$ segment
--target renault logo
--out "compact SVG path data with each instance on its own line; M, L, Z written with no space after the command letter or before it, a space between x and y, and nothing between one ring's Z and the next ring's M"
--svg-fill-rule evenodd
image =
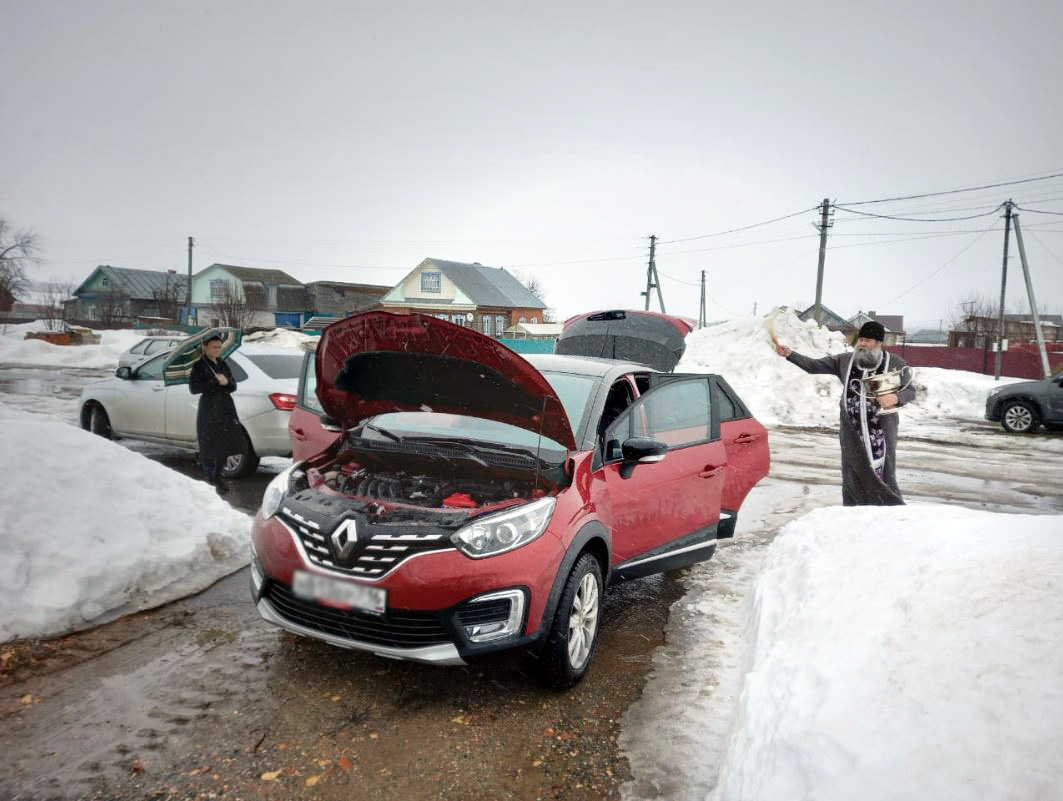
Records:
M358 537L356 522L354 519L347 519L342 522L331 535L331 539L336 557L342 560L346 560L351 554L356 546Z

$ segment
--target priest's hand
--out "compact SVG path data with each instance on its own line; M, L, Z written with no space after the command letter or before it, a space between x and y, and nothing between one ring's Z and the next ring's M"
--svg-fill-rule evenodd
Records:
M793 352L792 349L788 347L781 344L775 344L775 350L780 356L787 357Z
M894 393L889 394L878 397L877 400L881 408L886 409L892 408L898 405L899 401L898 395Z

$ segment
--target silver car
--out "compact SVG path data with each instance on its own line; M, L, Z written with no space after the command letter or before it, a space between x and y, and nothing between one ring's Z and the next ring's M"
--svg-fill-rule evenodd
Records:
M119 356L118 367L124 366L131 367L142 361L148 356L154 355L170 349L182 341L185 337L165 335L167 336L147 336Z
M165 386L163 379L163 367L168 350L149 357L132 367L118 367L115 376L87 384L81 392L80 421L83 428L111 439L127 438L196 450L196 418L200 396L191 394L187 384ZM227 358L238 385L232 397L246 438L244 451L229 458L222 472L225 477L240 477L256 470L261 456L291 456L288 426L291 410L295 406L300 371L304 354L300 349L245 344Z

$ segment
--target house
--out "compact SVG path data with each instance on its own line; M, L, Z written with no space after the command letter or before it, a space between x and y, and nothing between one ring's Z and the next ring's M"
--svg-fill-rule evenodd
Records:
M933 345L946 345L948 341L948 333L938 329L921 329L906 337L906 344Z
M856 332L866 323L872 321L879 322L885 329L884 345L897 345L904 344L906 335L904 331L903 315L880 315L873 311L865 312L861 311L847 321Z
M821 313L820 324L832 331L839 331L848 336L856 330L849 321L842 317L825 306L821 305ZM798 314L798 318L804 321L815 320L815 306L813 305Z
M67 319L109 326L118 323L130 323L142 318L174 320L180 305L184 303L188 278L173 269L162 271L113 267L109 265L100 265L95 268L73 293L73 299L65 303Z
M308 310L306 289L301 282L281 270L221 264L214 263L193 276L192 287L193 321L199 325L237 324L241 327L264 326L301 326L304 313ZM240 313L234 318L234 308Z
M995 317L970 315L948 332L948 347L961 347L990 349L997 340L999 329L999 319ZM1004 338L1008 340L1009 347L1037 342L1035 327L1031 315L1027 314L1004 314ZM1060 341L1063 324L1063 315L1051 315L1039 315L1043 337L1046 342L1055 342Z
M501 337L507 329L516 324L544 322L545 305L504 268L486 267L478 263L463 263L427 258L380 299L380 307L386 311L430 314L477 330L490 336Z
M548 340L555 341L561 334L564 327L564 323L518 323L511 326L504 331L504 336L509 339L536 340Z
M381 299L393 288L389 285L380 285L349 283L330 281L316 281L305 284L309 315L321 317L344 317L353 314L378 308Z

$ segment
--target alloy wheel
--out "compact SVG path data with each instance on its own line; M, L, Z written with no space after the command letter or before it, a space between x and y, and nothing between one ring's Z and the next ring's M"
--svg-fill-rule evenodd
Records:
M223 468L226 474L231 475L238 471L241 467L243 463L244 457L241 453L236 455L230 455L226 460Z
M1033 421L1033 417L1029 409L1021 405L1015 405L1008 408L1005 413L1005 421L1010 429L1017 432L1022 432L1028 430L1031 426Z
M575 670L581 669L589 658L597 627L599 612L599 592L597 580L594 574L588 572L582 579L573 600L569 621L568 644L568 654L571 667Z

